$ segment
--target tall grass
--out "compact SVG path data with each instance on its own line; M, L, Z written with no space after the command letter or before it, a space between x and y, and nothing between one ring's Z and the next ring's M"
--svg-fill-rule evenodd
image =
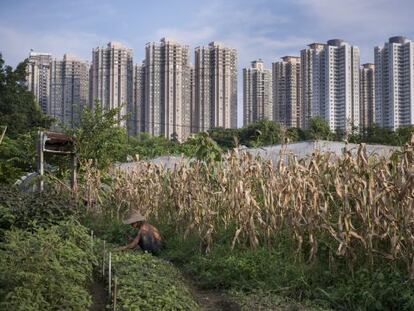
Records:
M385 261L406 270L409 277L414 279L414 151L412 146L406 146L388 158L367 155L366 148L362 144L354 156L349 150L339 156L329 153L316 152L306 159L299 159L294 156L281 157L278 163L268 162L236 149L229 153L219 162L207 162L197 161L182 165L171 171L147 162L140 162L134 170L128 173L117 171L113 173L109 188L104 191L97 191L97 187L103 182L99 172L88 167L84 186L80 189L90 202L98 202L104 199L112 206L111 212L119 217L128 209L138 209L159 222L174 223L177 231L185 235L199 235L202 249L208 252L214 244L219 230L226 228L233 230L230 242L231 248L255 248L260 245L275 246L288 232L295 244L297 257L311 262L320 255L328 257L330 269L334 269L338 261L345 262L350 271L363 261L373 268L377 263Z

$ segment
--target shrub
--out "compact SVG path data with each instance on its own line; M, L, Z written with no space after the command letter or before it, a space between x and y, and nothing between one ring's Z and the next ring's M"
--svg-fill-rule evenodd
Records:
M75 221L69 221L47 228L38 228L32 232L25 231L18 229L7 231L5 235L5 241L0 244L0 293L1 309L6 310L84 310L88 309L91 303L91 298L87 290L87 286L91 279L93 266L96 261L92 251L90 238L86 230Z
M6 229L12 226L20 228L28 229L39 226L45 227L51 225L56 224L75 214L76 210L76 206L69 194L63 193L59 193L52 189L39 193L24 193L15 188L8 188L4 187L0 187L0 205L2 209L10 215L7 223L0 221L1 228Z
M137 234L139 230L128 225L123 224L122 221L115 218L111 218L110 216L89 214L82 218L82 223L87 227L92 230L97 237L101 240L105 240L107 243L118 244L125 244L134 238Z

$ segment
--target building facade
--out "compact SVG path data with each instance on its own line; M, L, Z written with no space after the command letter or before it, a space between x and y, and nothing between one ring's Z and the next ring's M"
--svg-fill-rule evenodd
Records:
M127 113L132 110L133 100L133 57L132 50L117 42L111 42L105 47L99 47L92 50L92 62L90 78L91 80L91 94L90 98L92 106L98 100L104 109L108 109L121 108L118 117L121 126L126 126L125 118Z
M133 104L130 113L131 115L129 120L130 124L128 127L130 135L137 135L142 132L145 132L145 61L143 61L142 64L138 64L134 65L133 84Z
M50 69L52 61L52 57L51 54L45 53L30 52L26 69L26 82L28 90L34 94L35 98L39 104L42 111L47 115L49 107L50 89Z
M309 128L310 119L320 115L320 110L319 106L320 98L320 92L324 92L324 85L321 81L321 74L320 70L324 68L321 55L326 45L322 43L313 43L308 46L308 48L301 51L301 79L301 127L305 129Z
M197 119L195 115L196 108L195 103L195 72L194 65L190 63L189 70L189 82L190 102L190 106L191 104L190 111L190 121L191 125L190 132L195 134L198 130L198 126Z
M159 44L154 42L146 44L145 75L145 131L153 135L158 136L162 135L169 139L173 138L181 141L186 139L190 135L191 127L191 89L190 91L191 70L188 61L188 46L179 43L169 39L163 38Z
M250 68L243 68L243 111L244 113L243 124L246 125L263 119L272 120L272 74L270 70L264 68L264 64L262 60L259 59L252 62Z
M361 65L363 66L360 69L360 128L366 128L370 127L374 124L375 108L375 65L370 63Z
M300 72L301 68L300 57L292 56L284 56L280 62L273 63L272 67L273 83L273 120L287 127L301 127L302 118L301 117L301 85Z
M333 39L324 44L315 43L308 46L309 48L301 51L302 76L302 96L301 94L303 117L303 128L309 127L309 119L318 115L327 121L332 131L341 130L345 132L349 132L359 127L359 79L360 57L359 48L351 45L339 39Z
M375 47L375 123L382 127L386 127L394 130L402 126L410 125L414 124L414 42L409 40L404 37L399 36L390 38L388 42L382 47Z
M212 42L207 46L197 47L195 51L195 69L194 67L195 90L194 125L198 132L202 132L214 127L233 128L237 128L237 54L236 50L225 46L216 42Z
M55 60L51 63L50 82L50 101L48 113L50 115L63 124L72 128L76 127L79 122L80 115L84 107L88 106L89 96L89 66L88 62L79 59L71 55L65 54L62 60Z

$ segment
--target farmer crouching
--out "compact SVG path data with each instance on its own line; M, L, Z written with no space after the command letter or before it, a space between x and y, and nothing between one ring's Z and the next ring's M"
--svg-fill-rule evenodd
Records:
M146 222L144 217L137 211L132 211L130 215L125 219L123 221L124 224L128 224L137 229L138 232L135 238L128 244L117 249L119 250L138 249L156 254L160 251L161 247L161 237L158 229Z

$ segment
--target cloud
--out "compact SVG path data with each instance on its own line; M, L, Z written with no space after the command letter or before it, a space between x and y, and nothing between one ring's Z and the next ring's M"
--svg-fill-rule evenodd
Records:
M51 53L53 57L60 58L66 53L74 54L87 60L90 60L91 56L91 51L93 47L101 45L104 43L110 41L106 38L92 33L85 33L65 31L53 33L43 32L33 32L21 31L6 27L0 26L0 35L2 45L8 48L3 51L0 49L7 64L14 66L25 59L32 48L34 51Z
M381 45L390 37L396 35L404 35L410 37L414 36L412 13L414 10L414 1L410 0L298 0L292 0L296 5L305 19L302 23L306 25L312 25L312 33L318 34L319 41L323 41L333 38L340 38L360 47L362 62L373 61L374 46Z
M155 33L157 37L171 37L185 44L189 44L192 52L195 46L206 45L211 41L220 41L238 50L238 115L239 125L242 125L242 105L243 101L242 94L242 68L250 66L250 61L261 58L266 62L268 68L272 67L271 62L286 54L298 54L300 49L313 40L308 37L297 36L287 33L275 37L274 31L283 27L287 27L294 22L289 15L275 13L275 6L269 6L270 1L259 0L254 3L243 4L236 1L225 1L211 0L206 3L194 16L189 23L181 27L169 27L157 29ZM190 62L194 62L193 55Z
M200 42L206 42L212 39L216 34L215 29L210 26L203 26L195 29L177 28L161 28L156 31L156 36L160 38L167 37L184 43L193 46L200 44Z
M407 27L412 27L412 13L414 10L414 2L410 0L318 0L294 0L298 5L298 7L302 7L303 12L313 19L314 23L325 27L329 27L329 30L352 34L356 36L362 35L363 36L369 35L374 36L385 32L398 31Z
M0 25L0 49L8 64L15 65L26 57L31 49L52 53L56 57L60 57L66 52L75 54L90 61L92 47L100 46L111 40L119 41L134 49L134 62L139 62L144 55L145 42L156 41L163 37L170 37L190 46L191 63L193 60L193 51L196 46L205 45L212 41L220 41L238 50L239 78L239 120L241 120L242 100L242 68L248 66L253 59L262 58L269 69L272 62L287 54L299 55L299 51L314 41L325 41L332 38L341 38L360 47L362 62L373 61L373 46L381 45L392 35L405 35L414 40L414 26L412 15L414 8L414 0L213 0L201 1L183 0L177 1L179 8L164 3L127 1L122 5L116 5L111 0L91 1L73 0L64 4L53 2L42 8L33 4L9 5L9 15L6 7L4 17Z

